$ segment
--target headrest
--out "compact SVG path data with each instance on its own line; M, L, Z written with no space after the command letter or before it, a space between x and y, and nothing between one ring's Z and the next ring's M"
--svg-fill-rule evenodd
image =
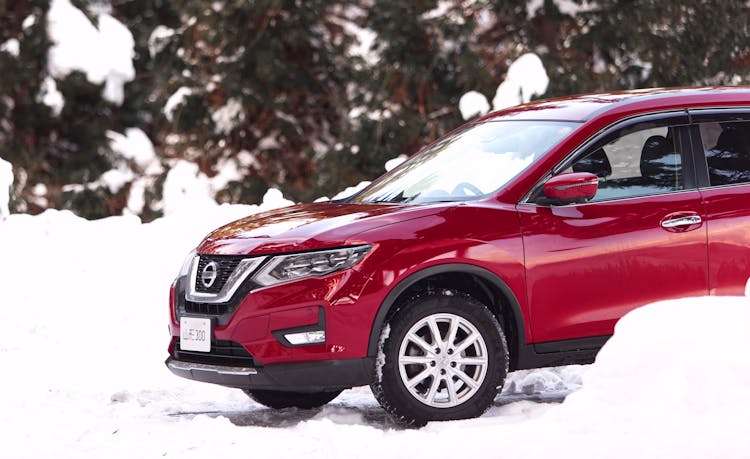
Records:
M656 135L648 138L644 144L642 149L640 167L642 176L647 178L659 180L668 180L673 179L680 169L681 165L681 159L679 154L675 152L671 143L664 136Z
M738 153L747 154L747 145L744 133L738 129L731 128L722 131L717 140L717 143L713 150L715 150Z
M574 172L586 172L591 173L601 178L604 178L612 174L612 168L604 150L600 148L576 162L572 167Z

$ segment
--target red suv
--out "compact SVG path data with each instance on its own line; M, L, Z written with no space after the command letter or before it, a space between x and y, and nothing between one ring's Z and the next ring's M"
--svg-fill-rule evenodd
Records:
M750 90L741 88L654 89L650 90L578 96L531 103L497 112L462 126L427 147L353 197L342 201L299 205L242 219L214 231L190 254L171 290L171 341L167 366L179 376L241 389L255 400L272 408L321 406L345 389L369 384L379 402L397 422L410 425L479 416L492 404L509 370L591 361L624 313L655 300L688 296L742 294L750 269Z

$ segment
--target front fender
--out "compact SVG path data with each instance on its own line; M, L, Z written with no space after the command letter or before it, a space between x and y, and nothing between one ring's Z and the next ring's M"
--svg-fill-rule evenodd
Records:
M500 290L507 300L512 311L518 336L512 338L521 343L526 343L526 321L519 302L517 296L504 280L490 271L474 265L462 263L446 263L432 266L413 273L400 281L388 294L380 306L372 324L368 346L368 358L377 356L381 331L389 314L402 294L414 285L423 280L436 275L450 273L462 273L474 275L488 281Z
M381 328L391 309L398 299L409 287L428 277L453 271L477 276L492 284L503 294L514 309L513 314L519 322L517 328L521 342L527 342L531 333L528 321L523 258L523 248L518 220L514 207L495 203L485 205L455 206L442 212L360 234L362 240L371 241L375 249L359 269L368 279L362 296L369 298L371 307L377 305L370 314L371 320L370 335L367 348L368 356L374 356L377 351L377 342Z

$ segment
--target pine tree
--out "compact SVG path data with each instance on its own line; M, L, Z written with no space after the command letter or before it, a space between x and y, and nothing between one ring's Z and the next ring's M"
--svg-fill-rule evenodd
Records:
M679 2L607 0L599 3L600 9L583 16L584 23L590 28L578 45L593 49L595 45L606 64L617 69L617 81L620 87L634 88L654 86L675 86L701 84L735 84L739 82L734 76L747 69L747 57L750 53L747 2L736 0L723 1L685 0Z
M182 160L195 163L212 181L217 201L256 203L271 185L292 199L302 201L333 194L347 186L381 175L386 159L413 152L462 123L457 107L461 94L476 89L491 99L513 60L530 51L540 56L551 81L544 97L642 87L740 83L747 81L750 50L747 7L745 0L664 2L655 0L507 0L412 0L273 0L205 2L196 0L111 0L72 0L96 24L103 9L126 25L135 39L135 79L126 84L122 105L102 97L103 85L91 83L82 71L54 77L46 63L50 43L45 16L50 4L44 0L0 1L0 156L15 165L12 211L37 213L48 207L71 209L90 219L122 213L134 185L147 184L142 218L148 220L160 215L162 184L171 167ZM112 135L137 126L154 142L160 166L148 171L111 149ZM114 168L132 175L121 186L110 189L102 176Z
M14 164L16 179L12 211L36 213L47 208L70 209L87 218L97 218L122 213L127 189L111 190L99 180L104 173L112 168L116 159L110 150L107 130L119 125L120 108L102 97L103 84L92 84L82 72L74 71L63 77L53 78L49 71L46 56L52 44L48 36L46 15L50 5L43 1L20 1L3 5L2 41L18 40L18 53L0 52L0 67L4 69L0 82L0 156Z
M502 77L509 61L526 51L533 51L541 56L552 82L545 97L578 93L665 86L685 86L713 84L738 84L746 80L750 51L747 3L740 0L688 0L680 2L666 2L658 0L618 0L562 2L545 0L536 11L528 12L529 3L520 1L496 2L492 9L494 25L482 37L487 65L495 70L495 77ZM490 58L493 50L512 50L499 60Z
M341 100L351 76L351 65L344 52L351 39L335 19L339 7L338 2L319 0L296 2L289 0L267 0L252 2L233 0L216 4L194 1L170 1L172 9L179 12L178 23L151 36L153 58L154 82L150 98L161 104L161 111L154 113L154 122L160 133L157 137L166 158L182 158L198 164L203 172L212 177L228 164L233 164L241 174L216 196L221 202L257 202L269 186L280 187L285 194L297 200L313 198L312 181L315 159L333 148L342 126L342 117L345 113Z
M377 0L363 7L366 11L358 20L358 24L376 35L373 47L374 61L358 72L356 84L350 94L349 126L342 140L343 147L325 157L319 165L321 169L320 180L332 185L333 190L339 190L360 180L372 179L383 173L383 165L387 160L400 155L410 155L428 142L444 134L462 122L457 109L458 100L463 93L479 86L487 86L491 80L478 54L480 50L474 33L478 27L477 18L481 11L482 2L477 2L467 9L461 1L428 1L406 2L394 0Z
M44 3L14 2L12 4L3 2L1 6L0 38L3 48L0 52L0 66L3 70L0 80L0 156L15 165L16 181L13 194L15 198L11 202L11 211L26 211L30 207L33 212L34 202L27 202L23 197L27 190L27 182L41 182L44 176L50 174L49 166L37 161L43 145L49 141L50 134L48 126L53 123L49 108L37 102L36 98L40 91L44 69L44 60L39 58L46 53L49 45L44 22L36 19L44 13ZM25 22L29 17L34 18Z

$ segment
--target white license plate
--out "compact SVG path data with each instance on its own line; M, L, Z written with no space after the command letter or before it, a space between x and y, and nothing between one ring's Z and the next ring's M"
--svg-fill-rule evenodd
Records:
M188 351L210 352L211 348L211 320L206 318L180 317L180 349Z

